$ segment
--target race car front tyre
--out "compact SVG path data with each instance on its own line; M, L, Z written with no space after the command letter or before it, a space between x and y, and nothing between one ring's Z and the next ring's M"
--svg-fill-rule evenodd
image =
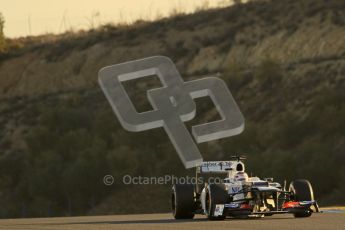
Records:
M313 191L311 184L308 180L301 179L299 180L291 181L289 189L291 193L292 191L293 197L293 199L296 201L312 201L314 200L314 196ZM294 213L294 215L296 218L305 217L309 217L312 215L312 211L309 209L305 209L307 210L302 210L299 212Z
M172 212L175 219L192 219L194 216L195 207L194 194L194 185L188 184L175 184L172 189L171 203L172 205Z
M300 210L296 210L293 214L295 218L299 218L310 217L312 215L312 211L308 209L302 209Z
M227 202L228 198L228 194L225 188L225 184L210 184L207 189L206 192L206 198L205 202L206 214L209 220L222 220L226 219L224 213L223 215L215 216L215 212L216 206L217 204L221 204L223 205Z

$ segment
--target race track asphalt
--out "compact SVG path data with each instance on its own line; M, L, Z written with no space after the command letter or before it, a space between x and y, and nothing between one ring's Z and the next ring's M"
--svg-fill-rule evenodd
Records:
M198 215L192 220L174 220L170 214L152 214L130 215L97 216L81 217L43 218L21 219L6 219L0 220L0 229L4 229L8 230L13 229L29 230L33 229L46 230L95 230L104 229L108 230L117 229L136 229L140 230L163 229L192 230L211 230L216 229L239 230L249 230L253 229L258 230L282 230L286 229L293 230L301 229L306 230L345 230L345 212L339 213L328 212L326 213L316 213L308 218L294 218L292 215L284 214L261 218L239 219L235 219L229 218L223 221L208 221L203 215Z

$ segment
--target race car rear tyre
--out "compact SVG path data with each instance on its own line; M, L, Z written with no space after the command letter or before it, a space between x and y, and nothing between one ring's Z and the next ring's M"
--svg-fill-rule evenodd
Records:
M172 191L171 203L172 205L172 212L175 219L192 219L194 216L195 207L194 194L194 185L188 184L177 184L173 186Z
M301 180L296 180L291 182L290 185L290 189L289 187L290 193L291 191L293 195L293 199L296 201L312 201L314 200L314 196L313 191L311 184L308 180L300 179ZM298 218L301 217L309 217L312 215L312 211L308 209L300 212L294 213L294 216Z
M210 184L207 189L206 192L206 198L205 202L206 206L206 214L209 220L223 220L225 219L225 215L218 216L214 216L214 212L217 204L223 204L227 203L228 199L228 194L225 188L225 184Z

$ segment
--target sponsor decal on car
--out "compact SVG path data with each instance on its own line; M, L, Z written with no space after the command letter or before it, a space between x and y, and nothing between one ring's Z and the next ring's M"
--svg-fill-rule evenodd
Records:
M234 209L235 208L239 208L240 206L240 204L236 203L231 203L229 204L225 204L226 209L227 208L231 208Z
M223 204L216 204L215 210L214 211L214 215L215 217L220 216L224 215L223 214L224 206Z

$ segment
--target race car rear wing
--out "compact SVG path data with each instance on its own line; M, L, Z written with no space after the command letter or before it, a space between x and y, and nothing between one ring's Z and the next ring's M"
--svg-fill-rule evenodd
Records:
M228 171L233 170L237 162L238 161L206 161L208 162L204 162L199 166L197 168L197 173L224 173Z

